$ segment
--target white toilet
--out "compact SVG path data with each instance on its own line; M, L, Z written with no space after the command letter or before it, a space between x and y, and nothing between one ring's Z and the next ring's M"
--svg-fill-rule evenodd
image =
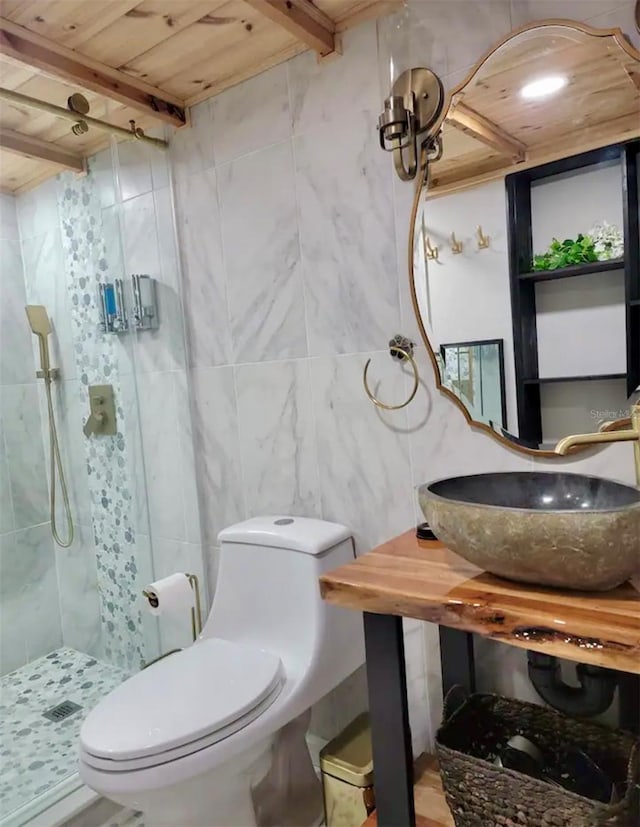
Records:
M365 661L361 615L326 604L320 597L318 579L324 572L352 560L355 552L349 530L337 524L300 517L259 517L233 526L220 532L221 558L214 603L199 640L192 646L150 666L115 689L86 717L80 732L80 775L87 785L113 801L144 813L146 827L253 827L256 823L253 792L271 769L277 733L345 679Z

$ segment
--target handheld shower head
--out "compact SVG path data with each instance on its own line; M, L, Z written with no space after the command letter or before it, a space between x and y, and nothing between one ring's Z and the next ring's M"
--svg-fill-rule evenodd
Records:
M52 381L58 377L58 370L50 368L48 337L52 332L52 326L45 307L41 305L27 305L25 309L31 330L38 338L41 366L41 370L36 373L37 377L44 379L49 422L50 462L50 517L52 534L56 543L64 548L69 548L73 542L74 536L74 529L67 488L59 447L52 394ZM62 539L58 532L56 509L56 471L59 477L67 526L67 539Z
M33 333L38 337L41 367L43 375L46 381L50 381L50 368L49 351L47 337L52 331L51 324L45 307L41 305L27 305L25 308L28 320Z
M28 320L33 333L39 336L47 337L52 330L49 318L46 309L43 305L27 305L25 308Z

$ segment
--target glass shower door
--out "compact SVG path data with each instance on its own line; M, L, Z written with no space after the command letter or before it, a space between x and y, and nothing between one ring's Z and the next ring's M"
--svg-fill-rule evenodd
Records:
M77 788L77 735L83 715L157 650L152 637L144 635L137 571L150 568L149 549L136 546L136 521L145 492L129 485L132 452L126 413L127 364L124 352L100 332L96 288L101 278L122 268L120 244L106 236L96 178L91 172L83 179L64 174L3 205L7 215L13 211L12 238L3 239L3 246L11 255L11 268L1 268L0 287L2 298L1 396L0 407L3 440L0 451L3 514L0 538L0 625L2 629L0 739L3 770L0 785L0 813L3 824L20 824ZM116 399L116 433L110 437L84 436L83 427L89 408L89 389L95 385L111 385ZM55 516L59 530L56 540L52 533L51 494L55 482L48 462L53 421L61 459L57 472ZM50 356L52 407L48 403L43 373L43 341ZM65 478L73 529L68 525L59 478ZM30 305L30 328L24 306Z
M168 165L165 156L133 143L113 146L91 159L86 177L66 173L17 198L3 197L3 265L0 275L0 660L2 679L0 746L3 770L0 786L0 825L19 825L81 786L76 770L77 736L82 718L109 690L163 652L191 642L190 619L175 624L150 615L141 592L147 583L178 570L202 576L202 554L194 475L179 268ZM24 310L26 304L44 306L51 323L51 365L60 372L52 385L53 404L75 535L69 549L58 546L51 536L48 411L42 380L35 378L39 363L38 342L30 332ZM110 386L115 402L116 434L83 434L89 411L89 391L95 386ZM154 279L158 313L156 327L139 329L136 323L132 275L147 275ZM121 285L127 324L117 332L104 327L104 287ZM64 526L63 501L58 494L58 524Z
M144 503L148 511L140 525L137 543L150 548L151 579L159 579L180 571L195 575L205 606L206 595L192 430L191 401L180 263L174 214L174 200L168 151L135 142L114 143L117 207L123 251L125 292L137 397L138 457L136 478L139 489L145 493ZM158 617L157 631L159 651L164 653L189 644L192 640L191 620L188 616L179 621ZM139 283L142 291L136 295Z

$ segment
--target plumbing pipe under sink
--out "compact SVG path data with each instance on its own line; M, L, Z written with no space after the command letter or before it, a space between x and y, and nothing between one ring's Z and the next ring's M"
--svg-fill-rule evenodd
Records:
M605 712L612 704L618 681L615 672L605 668L584 664L577 664L576 674L581 687L570 686L562 680L560 663L556 657L545 654L528 651L528 673L532 684L542 699L552 707L567 714L582 717L591 717Z

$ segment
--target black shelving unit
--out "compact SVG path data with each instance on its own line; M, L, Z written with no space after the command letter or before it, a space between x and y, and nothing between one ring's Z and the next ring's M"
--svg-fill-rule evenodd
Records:
M625 282L627 349L627 393L629 397L640 384L640 220L639 216L640 186L640 140L622 145L623 197L623 217L625 248Z
M518 275L518 279L537 282L570 278L621 269L624 268L624 258L617 258L608 261L588 262L580 265L576 265L554 270L546 270L534 271Z
M582 375L578 376L542 377L524 379L524 384L527 385L533 384L537 385L555 383L579 382L592 381L596 381L619 380L626 379L627 373L614 373L612 374Z
M550 382L574 382L626 378L628 396L640 383L640 247L638 175L640 152L640 141L636 140L593 150L509 175L506 180L509 261L519 439L531 447L538 447L542 442L541 386ZM539 282L578 277L624 269L626 318L627 374L544 378L539 377L535 285ZM622 170L621 192L623 204L624 255L622 259L584 264L551 271L530 271L533 258L532 239L531 189L532 182L613 160L620 160Z

